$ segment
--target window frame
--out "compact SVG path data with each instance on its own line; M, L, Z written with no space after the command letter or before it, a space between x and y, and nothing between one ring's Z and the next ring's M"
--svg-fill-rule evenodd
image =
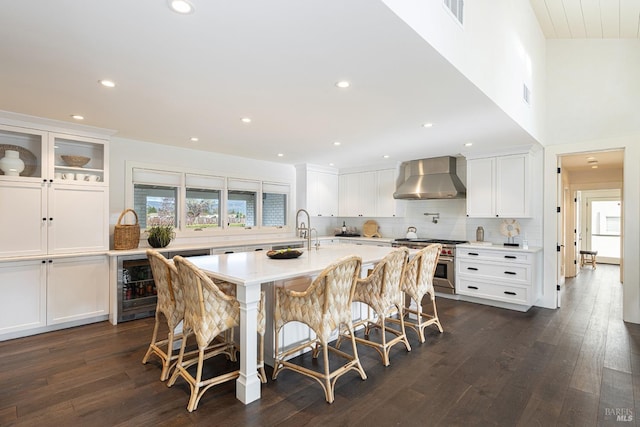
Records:
M134 181L134 173L137 169L160 173L175 174L180 175L176 204L176 215L177 225L175 229L177 239L178 238L211 237L229 235L246 234L247 230L257 233L289 232L295 227L290 223L292 216L291 210L292 184L288 182L282 182L271 180L262 180L247 178L238 178L234 176L217 175L208 171L200 171L163 165L150 164L133 161L125 161L125 206L133 206L135 184L144 184L159 185L154 183ZM220 190L220 208L221 222L220 227L197 229L186 227L186 213L187 188L194 189ZM246 227L228 227L227 222L228 196L229 190L251 190L256 192L256 222L254 226ZM262 226L262 199L263 189L270 185L278 185L288 189L285 217L286 223L284 227ZM192 178L197 178L194 182L217 182L217 185L191 185Z

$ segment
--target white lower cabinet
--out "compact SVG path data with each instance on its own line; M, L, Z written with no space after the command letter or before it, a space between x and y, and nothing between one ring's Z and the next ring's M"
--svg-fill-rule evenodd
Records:
M0 304L0 339L3 335L46 326L46 297L47 293L46 284L46 261L40 260L27 260L29 261L5 262L0 262Z
M528 250L487 247L475 247L471 245L458 245L456 255L456 291L462 298L469 297L471 301L485 303L491 305L523 311L527 311L537 300L541 293L541 278L540 251L535 249Z
M108 292L109 266L107 256L91 256L87 257L65 258L54 259L48 264L47 297L47 323L51 325L100 316L106 316L109 312L109 296Z
M108 258L105 254L95 256L0 262L0 292L2 296L0 300L0 340L56 329L55 325L95 318L106 318L109 311L109 271Z

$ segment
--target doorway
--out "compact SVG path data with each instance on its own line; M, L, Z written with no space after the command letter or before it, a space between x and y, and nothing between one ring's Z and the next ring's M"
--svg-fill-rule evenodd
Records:
M559 172L558 183L564 194L561 219L562 231L558 233L558 242L562 242L565 250L559 253L558 274L564 277L558 277L558 307L561 302L564 278L576 277L580 272L580 250L598 250L597 261L623 265L622 242L623 238L622 195L624 150L612 150L569 154L558 156Z

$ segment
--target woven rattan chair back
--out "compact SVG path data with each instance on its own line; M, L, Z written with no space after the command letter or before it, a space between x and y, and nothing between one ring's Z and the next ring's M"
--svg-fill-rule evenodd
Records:
M361 259L356 256L349 256L334 262L322 271L305 291L300 292L284 288L275 288L274 322L275 326L275 364L273 378L274 380L282 369L289 369L314 379L323 386L327 402L331 403L334 399L334 388L337 378L350 370L356 370L363 380L367 378L360 363L355 342L352 340L353 355L347 354L328 345L332 332L341 327L353 332L351 306L355 283L360 271ZM315 332L315 338L311 339L285 351L279 351L279 332L285 324L293 321L304 323ZM317 358L321 350L323 355L323 368L322 372L298 365L287 360L288 357L305 349L313 348L313 357ZM329 366L328 350L346 359L347 363L332 371Z
M159 357L162 363L161 380L163 381L168 378L172 364L178 356L173 354L173 342L181 337L181 333L176 333L176 328L183 319L184 313L184 303L182 293L182 288L179 281L176 267L159 252L149 249L146 253L151 269L156 288L157 302L154 328L150 345L142 361L143 365L147 363L151 355L154 354ZM166 338L158 339L158 331L162 320L163 316L168 326L168 333Z
M392 251L379 262L366 278L357 280L353 301L364 303L372 309L374 316L357 322L353 327L364 326L365 338L355 337L357 342L374 348L380 355L385 366L389 365L389 351L395 344L403 343L408 351L412 350L405 333L403 314L404 301L401 287L408 258L409 252L407 248L399 248ZM380 330L379 340L371 340L370 332L373 327ZM391 328L387 325L389 320L398 320L400 329ZM387 338L387 333L393 335L392 339ZM390 317L397 315L397 319ZM340 343L344 335L339 338Z
M183 289L185 309L183 328L184 336L175 370L168 384L170 386L174 384L178 377L182 377L189 383L191 390L191 395L187 408L189 412L195 410L202 395L211 387L217 384L235 379L239 376L239 370L226 373L205 379L202 378L204 360L220 354L224 354L235 361L236 343L225 338L232 335L222 333L234 327L238 326L240 317L239 304L236 298L222 292L208 276L185 258L175 255L174 260ZM185 358L185 351L188 339L191 335L195 335L198 350L193 357ZM192 375L186 368L197 363L196 376Z
M425 342L424 329L428 326L433 324L436 325L439 331L443 332L442 326L438 316L437 311L433 281L440 254L442 248L442 244L432 244L418 251L410 261L407 267L403 283L402 290L412 299L415 306L408 307L404 310L406 314L411 313L417 317L417 321L406 320L406 325L417 332L419 339L421 343ZM429 295L432 303L432 308L433 312L431 314L423 312L422 303L425 295Z

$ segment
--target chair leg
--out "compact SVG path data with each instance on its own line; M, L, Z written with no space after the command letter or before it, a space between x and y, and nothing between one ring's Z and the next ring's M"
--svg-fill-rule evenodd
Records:
M159 323L160 321L158 312L156 312L154 328L151 340L151 342L147 351L142 361L143 364L146 364L153 351L153 345L154 347L157 340L157 335L159 327Z
M280 357L281 357L279 349L279 333L281 329L275 331L274 344L274 363L272 376L272 380L276 380L277 376L279 372L282 368L282 364L280 362Z
M168 332L167 345L166 357L164 361L163 360L163 365L161 375L161 381L165 381L168 378L171 365L172 356L173 352L174 331L172 330Z
M324 343L322 348L324 361L324 369L325 373L324 378L323 387L325 390L326 401L331 404L334 400L334 392L330 376L331 372L329 366L328 352L328 348L326 343Z
M196 409L201 396L200 392L200 388L202 376L203 363L204 359L204 349L200 349L198 355L198 359L196 375L195 380L192 385L190 381L191 389L191 394L187 408L188 412L192 412Z
M355 335L353 328L354 327L348 326L349 334L351 339L352 345L353 354L354 359L356 362L355 366L357 370L360 374L362 380L366 380L367 376L360 362L357 350Z
M258 370L258 375L260 379L261 383L267 383L267 378L264 366L264 335L260 333L259 337Z
M183 330L183 334L182 339L181 346L178 358L176 363L176 367L170 379L167 384L168 387L171 387L176 381L181 372L183 360L187 342L187 331Z

